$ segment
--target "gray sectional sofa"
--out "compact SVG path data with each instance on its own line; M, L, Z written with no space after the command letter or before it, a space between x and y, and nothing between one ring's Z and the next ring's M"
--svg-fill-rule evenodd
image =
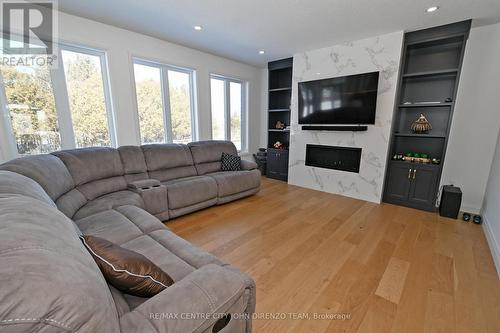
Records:
M226 203L258 192L260 187L260 174L254 162L242 161L242 171L221 171L220 159L222 152L237 154L234 144L224 141L204 141L186 145L172 144L80 149L56 152L52 154L24 157L0 165L0 332L212 332L214 325L227 324L220 332L251 332L251 315L255 308L255 284L250 277L175 235L161 222L213 205ZM107 284L94 261L79 239L80 233L98 236L142 254L169 274L176 281L173 285L154 297L147 299L124 294ZM233 315L230 320L219 317L228 313Z

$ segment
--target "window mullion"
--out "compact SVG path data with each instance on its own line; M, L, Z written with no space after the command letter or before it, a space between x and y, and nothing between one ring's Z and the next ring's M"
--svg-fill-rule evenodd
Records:
M1 137L2 141L7 143L6 145L2 145L0 148L7 159L14 158L18 156L18 151L14 133L11 122L10 115L8 108L7 98L5 94L5 88L3 78L3 76L0 71L0 98L2 121L1 119L0 124L5 131L3 131L5 138Z
M110 136L111 145L114 147L117 147L117 137L115 125L115 116L113 111L112 100L112 95L110 89L111 89L110 84L108 73L108 68L105 54L101 54L97 56L99 56L101 67L102 85L103 83L104 100L106 109L106 113L108 122L108 129Z
M198 128L197 109L197 105L195 99L195 83L194 74L193 72L189 72L189 88L188 90L190 95L189 97L190 103L191 125L191 133L192 141L197 141L198 139Z
M241 82L240 84L241 88L241 99L240 104L241 102L240 110L241 110L240 114L241 124L240 122L241 147L241 151L247 151L247 144L248 139L247 134L247 120L248 122L247 115L248 115L247 108L248 103L247 96L247 91L248 91L246 83Z
M161 71L161 84L162 98L163 110L164 116L165 142L169 143L173 143L173 138L171 120L170 94L169 93L168 73L168 69L162 66L160 69Z
M73 128L71 114L68 91L67 89L61 50L59 49L58 57L59 65L58 69L51 69L50 74L52 82L54 98L61 140L61 149L72 149L76 147L76 143Z
M230 127L231 122L230 113L230 81L228 80L224 80L225 83L224 88L225 86L224 93L224 119L225 135L225 139L227 140L231 140L231 131Z

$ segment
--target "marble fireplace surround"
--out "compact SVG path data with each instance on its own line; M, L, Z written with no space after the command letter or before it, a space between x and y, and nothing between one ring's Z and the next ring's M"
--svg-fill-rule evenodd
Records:
M289 183L295 185L356 198L377 203L381 201L392 119L393 114L403 38L404 32L393 33L296 54L293 58L293 83L292 87ZM298 122L297 98L298 82L363 73L374 71L380 71L375 125L369 125L366 132L338 132L302 130ZM360 172L356 173L306 166L305 161L306 144L353 147L362 149Z

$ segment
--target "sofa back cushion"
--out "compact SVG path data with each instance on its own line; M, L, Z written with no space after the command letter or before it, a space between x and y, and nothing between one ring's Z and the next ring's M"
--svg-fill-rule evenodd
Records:
M185 145L181 144L154 144L150 145L143 145L142 148L147 167L148 169L149 177L163 182L164 181L192 176L196 176L197 174L189 148Z
M23 196L38 200L53 207L56 207L55 203L52 200L41 186L32 179L20 174L13 172L4 170L0 170L0 195Z
M230 141L200 141L189 143L188 145L191 151L193 159L198 175L202 175L213 172L221 171L221 158L223 152L232 155L238 155L237 150L234 144Z
M76 188L58 198L56 202L57 208L67 216L70 218L73 218L77 211L86 204L88 200L83 193L79 191L80 190Z
M15 159L0 165L0 170L6 170L18 173L32 179L42 186L45 191L50 197L54 201L62 195L75 187L75 184L71 175L63 162L55 156L47 154L22 157Z
M127 189L127 184L124 175L123 165L117 149L105 147L94 147L62 151L52 153L61 159L67 167L78 189L88 200L92 200L100 196L110 193Z
M0 194L0 271L0 317L6 326L0 325L8 331L19 332L65 331L76 332L120 332L118 317L112 297L105 281L96 264L79 239L73 222L52 206L32 197Z
M93 147L91 148L86 148L54 152L52 154L58 157L64 162L73 178L76 185L81 185L96 180L118 176L122 176L124 173L123 166L118 152L115 148L101 147Z
M120 155L124 170L126 182L130 183L135 181L147 179L148 178L147 167L143 152L141 147L137 146L124 146L117 148Z

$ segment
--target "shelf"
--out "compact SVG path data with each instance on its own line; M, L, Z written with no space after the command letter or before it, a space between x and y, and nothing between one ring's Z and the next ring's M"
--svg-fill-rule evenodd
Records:
M449 69L445 70L440 70L428 71L411 73L403 74L403 78L413 78L417 77L434 76L444 75L451 74L456 74L458 73L458 69Z
M458 33L450 34L438 36L427 38L416 40L409 42L406 43L407 46L426 46L430 44L436 45L437 44L444 44L457 43L457 41L461 41L466 35L463 31Z
M268 129L269 132L286 132L286 133L290 132L290 130L286 130L274 129Z
M428 107L444 107L448 106L448 107L453 105L453 102L444 102L442 103L437 103L419 104L401 104L400 103L399 108L403 108Z
M272 112L290 112L290 109L289 108L285 108L283 109L270 109L267 111Z
M269 89L269 92L274 92L287 91L292 89L292 87L282 87L284 88L279 88Z
M407 133L394 133L394 136L399 137L410 137L429 138L437 138L443 139L447 138L443 135L422 134Z
M392 160L391 158L391 163L400 164L415 165L422 166L426 166L431 167L438 168L441 166L441 162L440 164L426 163L411 162L400 160Z

